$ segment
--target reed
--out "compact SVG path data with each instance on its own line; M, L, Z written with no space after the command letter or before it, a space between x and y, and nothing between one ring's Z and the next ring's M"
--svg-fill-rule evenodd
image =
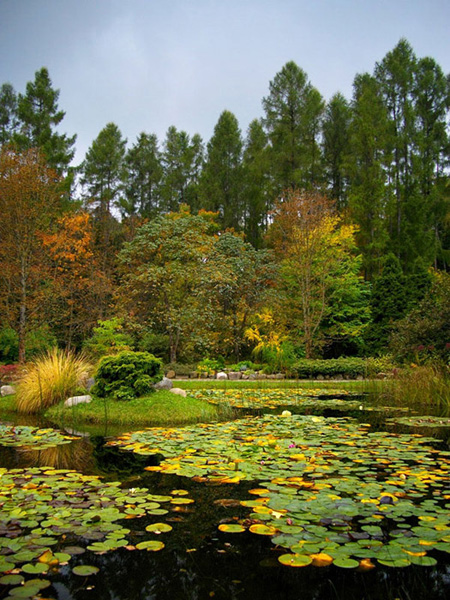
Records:
M405 404L410 406L419 404L423 405L427 404L444 408L450 408L450 374L448 369L434 366L415 366L410 368L401 370L396 377L391 380L383 392L391 397L396 402L400 404Z

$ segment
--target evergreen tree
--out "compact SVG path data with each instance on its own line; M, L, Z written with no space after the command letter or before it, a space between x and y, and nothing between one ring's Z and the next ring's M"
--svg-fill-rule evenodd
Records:
M268 213L272 206L270 201L271 197L269 191L269 164L267 146L267 138L261 122L255 119L249 125L243 156L244 181L243 186L243 193L245 206L244 223L244 230L247 240L256 248L262 247L262 239L267 226Z
M384 258L382 271L380 275L374 279L372 290L372 295L370 305L372 317L372 322L367 331L366 338L366 342L370 353L377 354L381 353L387 345L394 323L400 319L405 315L407 308L407 302L405 297L406 287L406 282L400 262L398 258L392 253L390 253Z
M18 124L17 117L17 95L12 85L8 83L4 83L0 88L0 146L3 146L11 141L17 129Z
M186 204L195 209L197 204L197 189L200 169L203 159L203 146L201 138L197 133L192 138L184 131L179 131L172 125L167 132L162 156L163 174L161 189L161 197L162 209L166 212L177 211L181 204Z
M350 128L352 113L351 107L348 102L342 94L336 93L331 99L327 105L322 126L323 139L322 140L324 167L327 184L331 196L336 202L336 206L338 210L342 210L347 207L348 185L348 172Z
M363 268L366 278L370 280L379 272L381 258L384 254L388 241L388 233L386 223L386 207L389 197L389 189L384 161L387 145L387 116L377 81L367 73L356 77L354 82L353 117L350 126L350 147L349 172L350 180L349 197L350 219L358 225L357 243L363 255Z
M402 39L397 45L375 68L375 76L380 86L381 93L388 117L388 141L390 149L390 161L386 161L388 177L392 184L393 202L388 211L390 240L390 249L401 259L402 265L406 265L417 256L422 245L421 237L424 233L424 214L422 200L419 193L418 180L414 168L414 157L417 140L413 92L415 71L417 62L413 50L406 40Z
M151 218L157 214L160 206L160 185L163 173L161 162L161 154L158 148L158 142L156 134L147 134L143 132L138 137L136 144L129 149L125 157L126 175L125 197L120 200L120 210L124 216L130 216L137 215L142 217Z
M262 100L265 113L264 123L270 140L272 173L276 195L286 188L312 189L322 180L321 154L319 145L320 123L324 108L324 102L319 92L312 86L303 70L291 61L286 64L270 84L269 95Z
M56 133L55 129L63 120L65 113L58 109L59 90L54 90L47 68L43 67L35 73L35 81L27 83L25 95L19 94L17 112L20 123L19 131L15 134L14 139L20 149L39 148L44 155L49 166L61 174L66 172L74 154L73 147L76 139L76 135L69 137L65 134Z
M108 123L101 131L88 150L84 161L80 167L81 173L81 183L84 188L85 205L93 212L96 234L96 242L102 257L102 269L107 273L111 271L113 255L112 249L115 245L118 231L118 224L114 216L114 210L120 206L121 195L123 190L124 172L124 163L126 148L126 142L116 124Z
M243 226L244 209L242 195L243 176L242 157L243 142L236 117L229 111L225 110L220 116L214 130L213 135L207 145L207 156L201 179L200 196L203 207L220 213L221 224L224 228L231 227L239 229Z

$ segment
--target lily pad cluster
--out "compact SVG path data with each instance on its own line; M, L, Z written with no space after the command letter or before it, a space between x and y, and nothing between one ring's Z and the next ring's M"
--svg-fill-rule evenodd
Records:
M360 402L352 401L341 398L346 397L351 398L350 392L344 390L330 389L294 389L276 390L268 389L264 390L205 390L194 392L195 397L216 405L225 404L234 408L257 409L274 409L280 406L294 406L307 409L320 407L341 410L353 410L359 408Z
M44 449L54 447L63 444L67 444L74 440L79 438L75 436L65 434L59 431L49 428L42 429L35 427L19 425L8 425L0 424L0 445L6 446L23 447L29 447L33 449Z
M450 452L439 451L429 444L434 440L420 436L371 431L370 426L348 418L329 418L297 415L287 417L267 415L227 423L205 424L179 429L154 428L126 435L110 443L141 454L160 454L164 457L160 465L146 469L187 476L199 481L221 483L237 483L242 480L258 480L262 486L253 490L253 499L241 503L253 510L246 521L221 525L221 531L237 533L248 529L252 533L271 536L274 544L291 552L280 557L281 563L293 566L333 564L343 568L374 568L373 559L384 565L398 567L414 564L428 566L436 564L435 552L450 553Z
M450 418L446 417L430 416L407 416L405 417L395 417L387 420L387 423L391 423L410 426L415 427L428 427L433 428L450 427Z
M24 574L39 576L50 574L69 562L73 556L85 553L86 549L95 553L105 553L121 548L154 551L164 548L164 542L155 538L173 528L164 523L154 523L145 527L148 533L156 537L135 544L126 537L131 533L122 521L142 517L155 516L159 519L179 504L181 490L174 490L172 494L163 496L152 494L145 488L122 489L118 482L102 482L97 476L87 476L71 470L40 468L0 470L0 573L5 574L0 579L0 584L21 586L9 592L16 597L32 597L44 583L24 581ZM75 575L86 576L96 573L98 569L89 565L78 565L72 569ZM182 498L192 503L192 499ZM31 589L33 593L26 595Z

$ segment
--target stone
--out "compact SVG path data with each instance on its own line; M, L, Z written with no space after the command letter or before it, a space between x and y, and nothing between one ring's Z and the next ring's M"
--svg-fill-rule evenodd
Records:
M169 370L166 375L166 377L170 379L174 379L176 376L176 372L173 370Z
M267 379L267 375L262 373L257 373L255 377L256 380L265 380Z
M79 404L88 403L92 402L92 397L89 395L80 395L82 396L77 396L71 397L66 400L64 404L64 406L69 407L75 406Z
M240 380L242 376L242 373L240 372L229 372L228 375L228 379L231 380Z
M85 386L88 392L89 391L90 391L93 386L95 385L95 381L94 377L90 377L89 379L88 377L85 383Z
M187 396L187 392L184 390L180 388L173 388L169 390L172 393L179 395L183 397L185 397Z
M278 380L282 380L285 379L285 374L283 373L276 373L274 378Z
M2 385L0 389L0 393L2 397L5 396L15 394L16 390L12 386L8 385Z
M164 377L163 378L163 379L155 384L153 386L155 390L171 390L173 387L173 383L170 378Z
M216 379L220 380L224 380L228 379L228 377L227 373L223 372L218 372L216 376Z

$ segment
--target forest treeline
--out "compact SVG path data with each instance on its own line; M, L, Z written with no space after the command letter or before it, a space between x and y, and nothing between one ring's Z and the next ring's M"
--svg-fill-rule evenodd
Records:
M73 166L76 135L61 134L63 115L47 69L41 68L20 94L7 82L0 87L0 360L7 361L51 344L80 348L101 331L125 338L129 346L153 351L167 361L190 360L220 355L238 360L253 351L267 357L366 355L393 351L410 359L422 345L428 354L448 352L450 342L447 301L450 248L449 126L450 80L433 58L418 58L404 38L368 73L356 75L350 100L337 92L327 103L300 66L291 60L274 76L262 101L263 117L253 119L244 135L234 114L224 109L209 141L170 126L163 141L152 133L142 132L132 144L124 138L117 124L108 122L93 141L81 165ZM434 313L434 333L423 324L429 310Z

